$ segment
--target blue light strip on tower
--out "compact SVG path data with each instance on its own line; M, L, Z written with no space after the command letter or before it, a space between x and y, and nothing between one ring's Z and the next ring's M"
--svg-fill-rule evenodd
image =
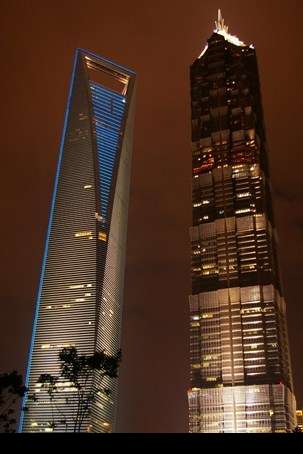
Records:
M50 236L53 217L56 197L63 153L66 132L71 99L75 76L77 61L78 63L79 51L77 48L75 55L72 75L69 88L68 100L65 115L63 133L61 139L59 156L57 166L54 186L49 217L43 260L40 274L40 278L38 292L36 300L36 306L32 332L31 342L28 357L26 377L25 382L25 386L28 387L29 383L30 371L36 331L38 317L40 304L40 300L42 291L48 250ZM22 432L22 429L24 417L24 413L22 410L27 396L25 395L22 401L21 413L19 423L18 432Z
M125 109L125 96L105 88L94 82L90 82L91 95L93 107L94 119L94 131L96 139L98 160L100 178L101 208L101 215L107 220L107 214L111 188L112 182L113 171L119 146L120 135Z

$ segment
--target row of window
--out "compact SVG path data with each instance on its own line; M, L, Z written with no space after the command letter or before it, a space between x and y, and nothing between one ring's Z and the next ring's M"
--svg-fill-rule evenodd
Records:
M91 231L79 231L74 234L74 236L77 238L86 238L93 239L93 232ZM103 241L107 241L107 235L105 232L99 231L98 234L98 239Z

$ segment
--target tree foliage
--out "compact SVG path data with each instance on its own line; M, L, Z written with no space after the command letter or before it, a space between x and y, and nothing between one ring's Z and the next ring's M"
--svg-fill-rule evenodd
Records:
M41 385L40 388L46 391L51 405L52 419L49 423L49 427L54 429L64 425L66 431L72 429L69 427L70 421L63 412L58 403L59 399L62 399L62 383L70 387L70 397L65 397L65 404L73 409L72 416L72 428L73 432L80 432L85 419L89 414L91 403L95 401L97 394L102 394L109 398L111 390L101 385L105 377L114 378L118 378L118 370L121 360L121 351L118 351L114 356L106 354L104 350L100 352L96 352L92 355L79 355L75 347L64 348L59 352L60 372L60 376L53 376L49 374L41 374L37 382ZM28 397L35 401L40 400L36 393ZM93 385L93 379L97 376L98 380Z
M9 433L15 432L16 418L17 404L20 398L23 397L26 391L26 388L23 383L22 375L17 373L17 371L12 371L14 372L0 374L0 432L4 432Z

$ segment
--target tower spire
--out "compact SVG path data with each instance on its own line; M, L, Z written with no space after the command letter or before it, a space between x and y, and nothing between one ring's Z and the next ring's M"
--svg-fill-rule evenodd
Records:
M218 17L216 22L215 20L215 24L216 28L215 30L219 32L219 31L228 33L228 26L224 24L224 20L222 16L221 9L218 9Z
M215 27L214 32L224 36L225 39L231 43L238 46L245 46L245 43L241 41L235 36L231 35L228 31L229 27L226 25L224 20L222 16L221 9L218 9L218 16L216 21L215 22Z
M225 22L222 15L221 9L219 7L218 12L217 20L215 20L215 27L214 32L223 36L225 40L226 40L230 43L237 46L244 47L246 46L246 44L240 40L237 36L231 35L228 30L229 28L225 23ZM208 44L206 44L206 45L201 53L198 58L201 58L206 52L208 48ZM253 48L253 46L251 43L250 47Z

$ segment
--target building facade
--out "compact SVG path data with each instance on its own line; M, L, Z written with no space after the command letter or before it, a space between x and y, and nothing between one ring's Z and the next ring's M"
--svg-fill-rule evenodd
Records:
M302 431L303 431L303 410L301 409L297 409L299 410L296 410L297 423L297 427Z
M135 73L108 60L84 50L78 49L75 56L56 175L36 306L26 381L30 394L36 393L39 397L36 402L25 399L24 404L29 410L21 414L19 432L71 431L74 407L71 403L75 390L70 383L61 383L60 399L55 402L58 411L68 422L58 422L55 429L49 426L52 409L46 392L36 383L41 374L59 375L58 352L64 347L75 346L80 354L90 355L105 348L107 354L115 354L120 347L127 224L134 107ZM100 432L114 431L117 402L117 380L108 380L101 384L111 389L112 393L110 397L98 394L83 425L83 431ZM97 387L99 378L97 373L87 386Z
M191 385L188 395L189 405L190 432L215 433L286 432L295 426L295 407L286 320L285 303L282 292L277 259L277 237L272 209L266 141L256 54L253 45L247 46L236 37L229 34L219 11L216 27L204 50L191 66L192 143L192 185L193 225L190 229L192 265L192 294L190 298L190 341Z

